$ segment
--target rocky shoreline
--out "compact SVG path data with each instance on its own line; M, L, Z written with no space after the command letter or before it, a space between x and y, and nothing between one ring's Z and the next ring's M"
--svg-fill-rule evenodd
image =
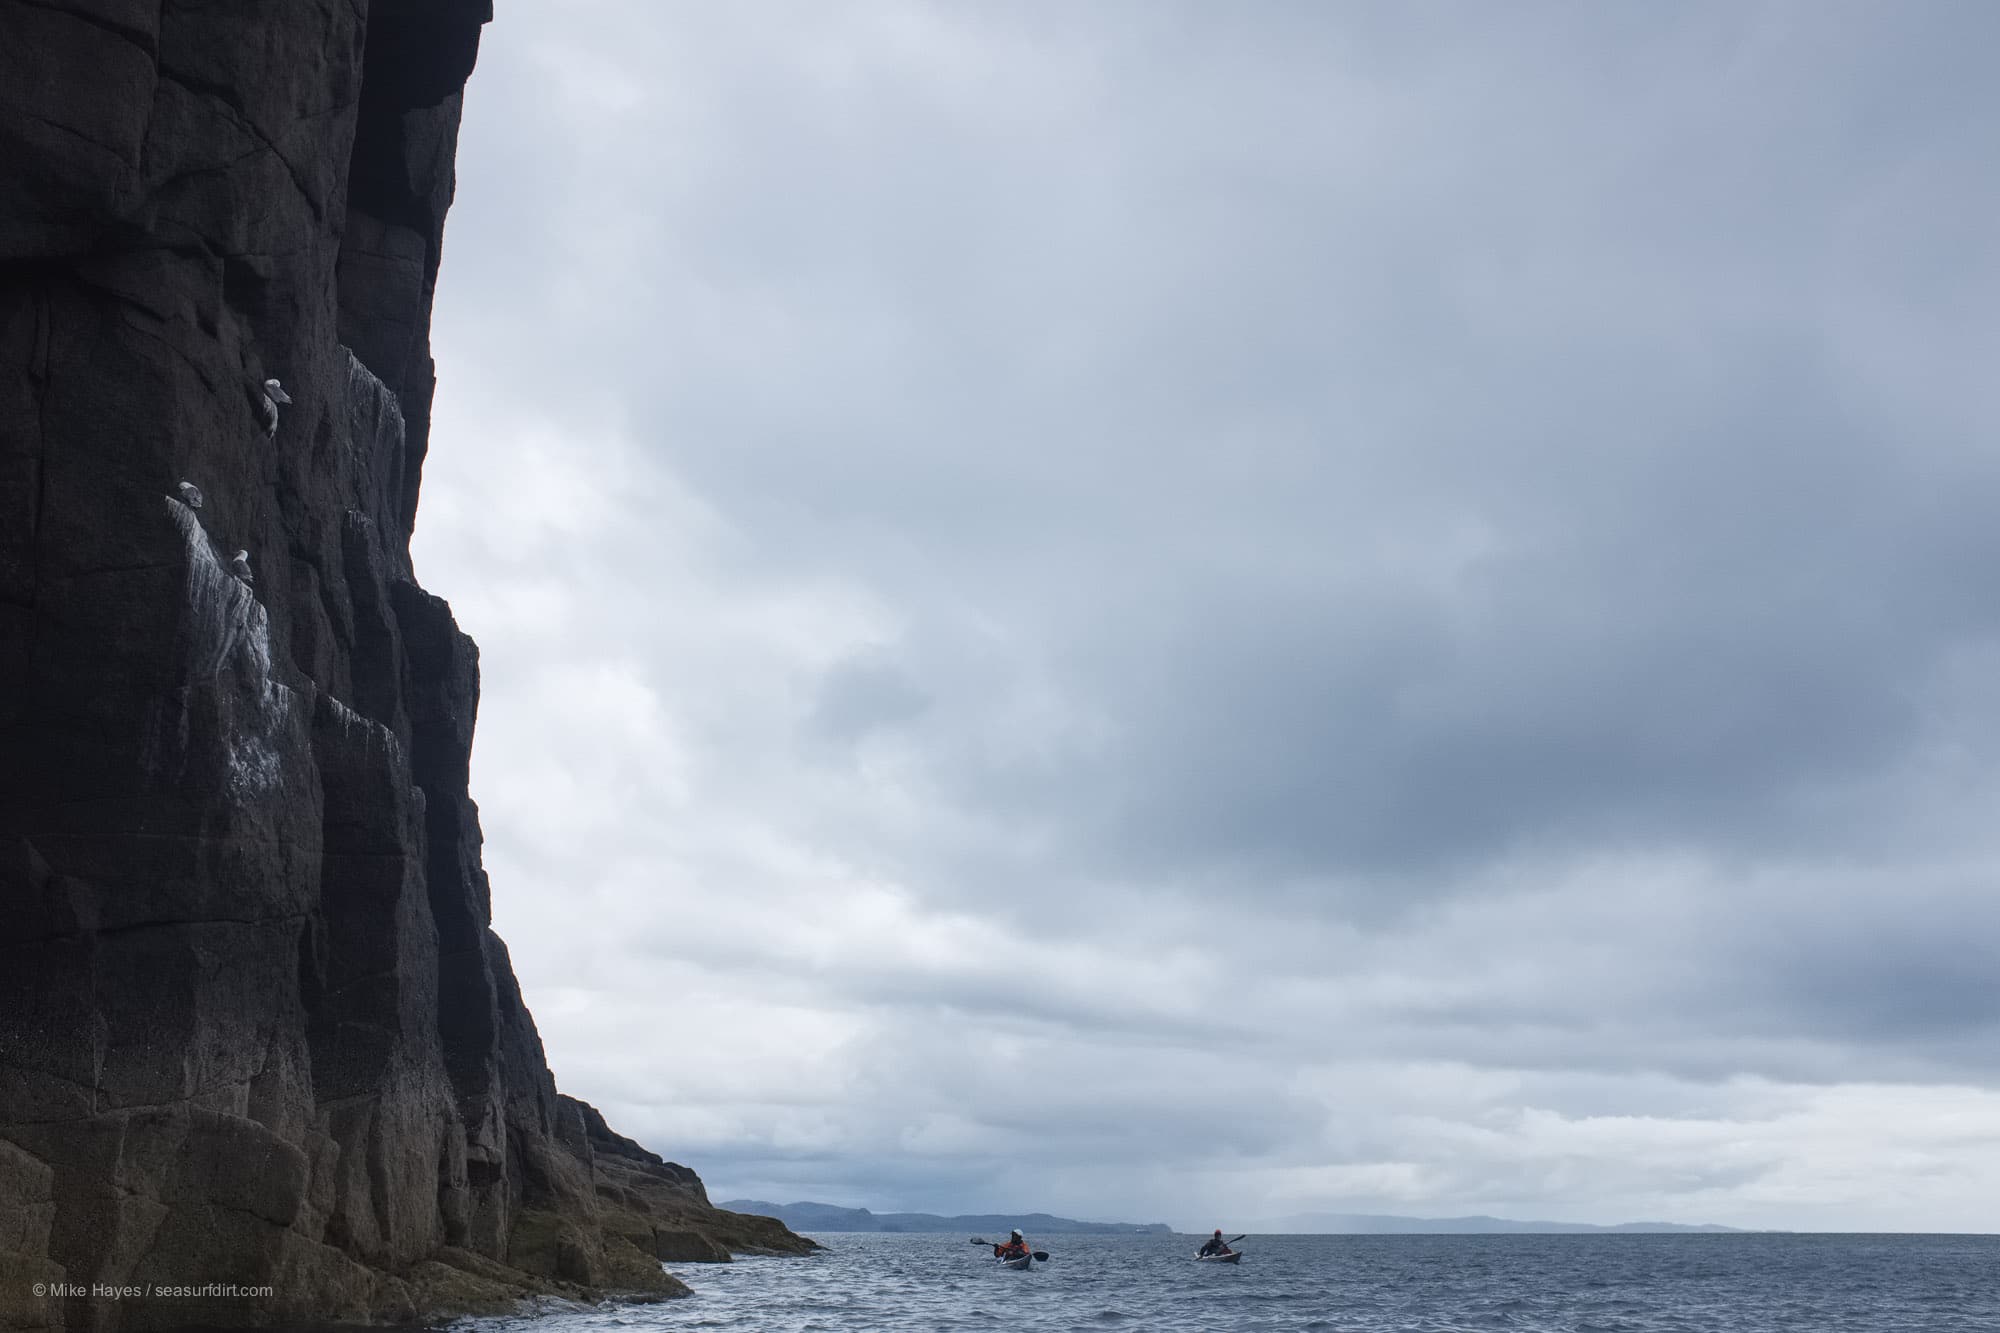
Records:
M478 697L478 649L413 574L409 554L435 384L428 334L460 113L490 0L160 6L128 0L0 0L0 711L0 1256L0 1329L119 1329L409 1319L508 1308L525 1296L662 1298L685 1290L659 1263L812 1249L777 1222L712 1208L697 1176L616 1135L590 1106L559 1094L492 916L468 768ZM105 1299L90 1292L163 1289L209 1296Z

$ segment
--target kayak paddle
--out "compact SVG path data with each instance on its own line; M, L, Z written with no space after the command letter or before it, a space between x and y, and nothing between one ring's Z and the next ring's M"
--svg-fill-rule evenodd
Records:
M1049 1254L1045 1251L1032 1251L1032 1257L1039 1262L1049 1262ZM981 1238L971 1238L969 1243L979 1246L991 1246L995 1244Z

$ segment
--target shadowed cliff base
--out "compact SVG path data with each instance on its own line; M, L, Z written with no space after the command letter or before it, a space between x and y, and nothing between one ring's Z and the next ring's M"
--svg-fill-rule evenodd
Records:
M0 1328L122 1329L392 1319L508 1307L524 1295L665 1297L685 1290L659 1263L811 1248L775 1222L712 1209L696 1176L613 1134L593 1109L558 1093L492 918L468 763L479 690L477 648L415 580L408 555L434 384L428 334L463 86L491 11L487 2L163 5L97 0L0 0L0 829ZM263 1294L102 1297L138 1287Z

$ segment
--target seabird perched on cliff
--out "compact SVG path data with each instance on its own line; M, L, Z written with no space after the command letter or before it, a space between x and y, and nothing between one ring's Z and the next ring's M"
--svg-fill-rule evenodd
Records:
M254 583L254 578L249 563L247 550L239 550L234 556L231 562L231 571L240 580L247 585Z
M199 510L203 504L203 496L199 488L187 481L182 481L178 483L177 489L181 499L190 509Z
M279 414L278 409L280 405L290 405L292 401L276 378L269 378L264 381L260 399L260 412L267 437L274 437L278 426Z

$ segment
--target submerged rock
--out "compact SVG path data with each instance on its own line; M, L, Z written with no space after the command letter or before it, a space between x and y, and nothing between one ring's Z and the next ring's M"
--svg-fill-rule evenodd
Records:
M776 1223L712 1209L697 1177L612 1133L591 1108L559 1095L491 915L467 770L478 692L477 651L443 603L415 584L408 555L434 386L427 337L460 103L489 3L205 7L0 0L0 527L0 1157L0 1328L144 1328L400 1318L505 1307L524 1296L670 1295L683 1289L658 1261L810 1248ZM271 366L291 383L283 450L271 451L241 386L265 384ZM151 1283L237 1289L178 1299L104 1299L89 1290ZM162 499L160 477L207 481L206 508L190 486ZM229 568L235 551L258 551L256 586Z

